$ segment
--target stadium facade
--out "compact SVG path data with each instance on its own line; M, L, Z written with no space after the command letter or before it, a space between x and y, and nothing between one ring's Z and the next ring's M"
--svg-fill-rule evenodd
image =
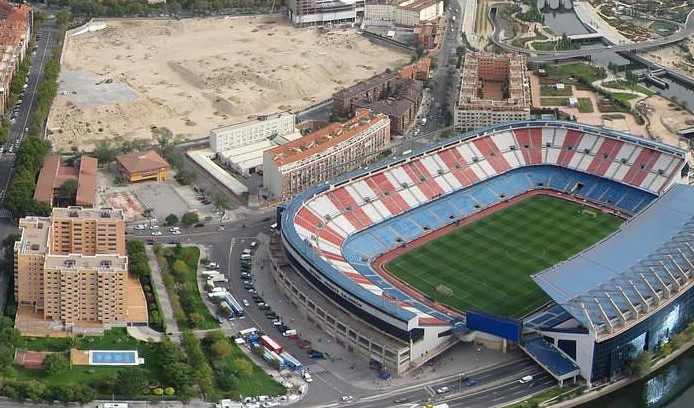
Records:
M510 123L464 134L418 151L355 171L305 192L278 211L281 262L275 258L276 274L295 300L307 306L326 303L367 328L361 331L351 329L331 315L323 318L338 343L401 374L424 363L460 339L498 339L517 343L560 381L579 374L591 383L619 376L637 351L656 347L691 316L689 278L693 272L694 253L686 235L694 216L694 192L687 186L671 187L688 181L689 155L684 150L606 129L559 121L525 121ZM455 311L378 274L371 266L372 260L431 232L530 191L549 191L631 217L620 230L577 256L532 277L553 300L552 304L514 323L468 311ZM372 348L373 338L385 339ZM394 347L383 345L392 340ZM669 222L658 222L662 216Z

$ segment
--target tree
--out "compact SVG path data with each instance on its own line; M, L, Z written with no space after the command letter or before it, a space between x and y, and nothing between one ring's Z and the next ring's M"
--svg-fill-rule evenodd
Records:
M172 271L173 271L175 275L180 276L184 275L188 270L188 268L185 262L184 261L179 259L174 262L172 266Z
M645 350L647 351L641 351L632 361L632 367L634 371L637 376L641 377L647 374L651 368L652 360L652 352Z
M197 327L204 321L204 317L199 313L194 312L189 314L189 321L192 327Z
M179 223L179 221L178 217L174 214L170 214L166 217L165 221L167 226L173 226Z
M188 212L183 215L182 220L183 224L190 226L199 222L199 217L197 213L189 212Z
M61 373L68 368L68 362L66 358L60 353L52 353L47 355L42 364L43 368L49 376L53 376L57 375Z
M150 224L151 224L154 213L153 209L151 208L145 208L142 213L143 217L147 218Z
M71 15L69 11L65 10L62 10L57 13L56 14L56 20L59 25L63 27L64 27L69 23L71 19Z
M684 345L686 343L687 339L685 334L681 332L672 336L670 343L672 345L673 349L678 349Z
M153 394L159 396L163 395L164 391L162 388L156 388L153 390Z
M212 201L213 201L216 208L216 209L220 209L229 210L231 207L230 199L229 198L226 194L220 193L215 193L212 197Z
M134 395L139 394L142 389L148 384L148 377L143 369L135 367L130 367L119 371L116 375L114 387L115 389L115 393L125 395Z
M192 183L196 180L197 176L196 172L190 169L185 168L180 170L179 170L175 177L178 182L183 185L188 185ZM170 159L168 163L171 163Z
M222 339L215 342L211 345L210 349L216 358L223 359L227 357L232 351L231 345L227 339Z
M165 127L155 128L151 131L153 137L161 148L164 149L171 145L173 141L173 134L169 129Z
M62 183L59 189L59 194L61 201L64 201L71 205L75 202L75 200L78 188L78 181L75 179L68 179Z
M667 356L672 353L673 349L673 348L672 344L668 342L661 345L659 350L660 352L663 356Z
M164 390L164 394L168 396L173 396L175 393L175 389L171 387L166 387Z
M115 158L117 154L117 150L112 144L110 140L99 140L95 142L95 146L94 155L98 161L99 165L102 166L105 164L110 167L111 162L116 159Z
M253 371L253 363L246 358L237 358L234 362L234 366L237 373L241 376L247 377L251 375Z

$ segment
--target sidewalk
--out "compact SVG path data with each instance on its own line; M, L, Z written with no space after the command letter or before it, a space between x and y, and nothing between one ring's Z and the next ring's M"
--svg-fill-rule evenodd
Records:
M152 246L147 245L146 250L148 258L148 262L151 270L151 282L156 295L159 301L162 316L167 333L177 333L180 331L174 315L170 300L164 284L162 274L154 253Z

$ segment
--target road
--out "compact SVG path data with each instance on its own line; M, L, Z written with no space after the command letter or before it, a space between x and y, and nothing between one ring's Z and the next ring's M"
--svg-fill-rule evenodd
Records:
M25 92L14 122L10 124L10 141L1 149L5 152L13 145L13 153L3 153L0 159L0 189L2 193L0 198L4 199L4 192L6 192L12 176L16 150L19 145L26 134L26 130L30 124L32 110L35 106L38 87L44 76L45 64L50 57L52 48L57 42L57 37L58 29L55 23L47 21L40 29L41 38L36 41L38 47L35 52L35 56L31 56L31 65L28 76L29 78Z
M643 42L631 44L611 45L589 50L545 51L531 50L526 48L513 46L504 42L499 39L500 32L503 28L499 22L496 14L493 15L491 20L494 27L494 31L491 37L493 43L498 46L509 52L516 52L528 54L528 60L535 62L547 62L578 58L588 55L594 55L607 52L618 52L622 51L637 52L662 46L678 42L694 34L694 9L688 15L684 24L678 23L679 30L670 36ZM676 23L671 21L667 22Z

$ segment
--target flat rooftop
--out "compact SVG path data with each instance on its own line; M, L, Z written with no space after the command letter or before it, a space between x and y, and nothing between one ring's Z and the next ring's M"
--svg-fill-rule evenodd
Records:
M283 112L279 112L259 115L255 118L244 121L226 125L219 126L210 130L210 133L217 133L231 130L244 128L250 125L269 121L279 119L285 117L292 117L295 115L287 110Z
M382 120L388 120L387 116L379 114L374 114L367 110L361 110L355 117L344 123L333 123L319 130L287 144L274 148L269 151L278 167L284 165L295 162L321 152L340 143L350 139Z
M77 254L71 254L69 255L46 255L44 266L48 269L76 270L85 269L98 269L104 271L111 271L115 272L127 270L127 256L123 256L114 254L100 254L92 256Z
M88 219L100 219L104 220L109 219L120 220L124 220L124 216L121 209L115 209L108 207L104 207L96 209L92 208L84 208L77 206L72 206L65 208L53 208L52 214L51 216L55 219L69 218Z
M49 218L43 217L27 217L20 220L20 226L22 228L22 234L19 241L16 242L15 247L20 254L45 254L47 249L47 243L49 234L50 224Z
M465 110L485 109L500 110L524 110L530 108L530 91L527 76L527 69L525 59L522 55L511 54L497 55L472 52L465 54L460 79L460 88L455 107ZM494 96L480 95L480 91L486 83L493 85L500 82L495 78L489 78L493 76L499 77L501 72L507 94L507 98L499 97L496 87L490 91Z

